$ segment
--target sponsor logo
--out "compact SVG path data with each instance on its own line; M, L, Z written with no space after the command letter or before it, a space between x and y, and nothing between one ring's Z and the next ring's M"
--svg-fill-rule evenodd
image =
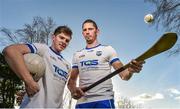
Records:
M80 62L82 67L85 66L86 66L98 65L98 60L89 60L85 61L82 61Z
M85 57L84 53L83 55L80 55L79 58Z
M52 56L50 56L51 59L55 61L56 61L56 58Z
M53 65L54 69L54 72L63 78L67 79L68 77L68 73L58 67L59 66Z

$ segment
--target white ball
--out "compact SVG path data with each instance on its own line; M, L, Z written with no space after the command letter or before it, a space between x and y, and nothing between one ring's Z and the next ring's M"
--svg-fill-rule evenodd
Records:
M37 81L43 76L45 72L46 66L44 59L37 54L29 53L24 55L24 60L27 67L27 68L33 77L35 81Z
M152 23L154 19L154 18L152 14L149 14L145 15L144 19L145 23Z

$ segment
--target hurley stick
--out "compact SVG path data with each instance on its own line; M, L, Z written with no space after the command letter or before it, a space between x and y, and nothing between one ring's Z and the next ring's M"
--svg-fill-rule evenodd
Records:
M169 33L162 34L164 35L149 49L141 55L134 60L139 61L143 61L147 59L152 57L153 56L157 55L173 47L174 44L176 43L177 39L178 38L176 33L169 32ZM110 74L106 76L94 83L87 87L82 89L85 92L96 86L101 83L107 80L108 79L109 79L115 75L118 74L130 66L130 63L127 64L120 68Z

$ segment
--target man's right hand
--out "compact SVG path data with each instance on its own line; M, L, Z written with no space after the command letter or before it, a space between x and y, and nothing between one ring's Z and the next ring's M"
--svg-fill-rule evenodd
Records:
M83 89L79 87L75 87L71 93L72 98L76 99L77 100L81 98L81 97L85 95L85 93L81 90Z
M37 91L38 93L40 89L38 83L34 81L29 82L25 83L25 88L27 93L29 97L31 97L37 93Z

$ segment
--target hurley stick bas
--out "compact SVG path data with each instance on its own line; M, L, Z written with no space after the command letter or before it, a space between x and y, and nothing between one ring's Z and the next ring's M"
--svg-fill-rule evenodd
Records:
M139 61L143 61L154 56L159 54L173 47L173 46L176 42L178 38L177 34L172 32L168 32L168 33L163 34L161 38L149 49L141 55L134 60ZM91 89L101 83L107 80L108 79L109 79L117 74L118 74L126 69L130 66L130 63L127 64L120 68L110 74L106 76L94 83L87 87L82 89L85 92Z

